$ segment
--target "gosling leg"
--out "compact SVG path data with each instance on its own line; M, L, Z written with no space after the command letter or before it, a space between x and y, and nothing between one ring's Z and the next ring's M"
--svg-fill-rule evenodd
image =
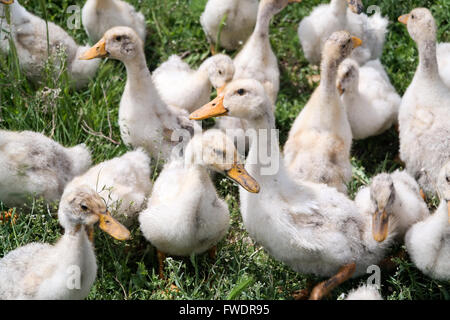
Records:
M159 275L160 279L165 279L164 272L164 263L166 256L166 254L158 250L157 249L157 254L159 270Z
M328 295L331 291L351 277L355 271L356 267L356 263L350 263L340 268L337 274L327 280L322 282L315 286L313 290L309 299L312 300L319 300Z
M209 257L214 260L216 259L217 255L217 246L215 246L211 247L208 251Z

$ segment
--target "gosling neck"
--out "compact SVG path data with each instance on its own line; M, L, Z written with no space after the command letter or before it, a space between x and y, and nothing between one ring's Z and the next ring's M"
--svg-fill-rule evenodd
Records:
M337 16L342 16L346 15L346 12L348 5L346 0L332 0L330 4L332 12Z
M172 128L172 123L176 122L176 117L168 108L161 98L153 82L150 71L147 67L146 61L143 50L139 50L138 54L132 59L124 61L127 71L127 81L125 89L130 97L145 98L145 104L140 103L134 107L139 108L145 108L147 114L153 112L161 121L164 127L168 128Z
M436 42L434 38L432 39L426 40L418 42L419 60L418 72L422 75L421 76L431 80L435 80L439 79L438 66L437 62L436 49Z
M276 13L273 8L272 4L264 0L261 0L261 1L258 8L257 20L254 31L254 34L263 39L268 39L269 35L269 28L270 22L272 18Z
M272 109L272 105L268 102L265 112L257 117L252 119L246 119L248 123L248 129L247 133L250 138L250 147L246 162L246 167L251 175L256 179L259 180L264 177L264 172L270 170L270 166L277 165L272 162L275 161L279 161L275 171L277 172L282 162L280 154L278 136L277 132L275 131L275 121ZM273 171L271 175L273 177Z
M337 73L339 64L341 60L332 59L328 58L323 58L321 65L321 81L319 87L320 92L321 92L323 97L326 97L332 99L338 97L338 92L336 86Z

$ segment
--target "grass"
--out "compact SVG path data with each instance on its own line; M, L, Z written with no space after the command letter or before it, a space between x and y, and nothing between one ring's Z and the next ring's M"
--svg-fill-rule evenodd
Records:
M188 258L167 258L166 263L167 282L158 278L156 251L142 236L138 227L132 228L133 239L128 242L118 242L98 231L95 239L98 267L97 279L87 299L291 299L291 292L305 287L308 281L320 281L320 278L298 274L273 259L259 246L251 241L244 229L240 215L237 187L220 176L216 181L218 192L228 203L232 217L230 232L219 245L217 259L213 261L206 254ZM118 123L118 107L126 78L125 66L114 60L103 61L95 79L85 90L73 91L68 86L64 74L57 80L43 74L43 84L36 86L27 81L18 68L14 53L0 55L0 128L12 130L31 130L44 133L68 147L85 141L92 151L95 164L122 154L128 150L123 144L117 145L106 139L87 133L83 128L83 124L121 143ZM209 47L198 19L207 0L128 0L144 13L147 20L148 34L145 50L149 69L153 70L172 54L183 54L192 66L198 66L209 54ZM296 32L298 22L318 4L326 1L310 0L299 4L291 5L273 19L271 26L271 43L278 58L281 72L281 89L277 100L276 124L280 132L280 143L284 144L291 125L315 88L308 83L307 76L319 73L305 61ZM380 1L364 1L365 5L377 4L391 21L382 60L394 85L400 94L404 93L413 76L417 62L417 51L404 26L396 22L397 17L415 7L425 6L431 9L439 26L438 41L450 42L450 2L446 0L429 1L409 0L402 1L384 0ZM55 216L57 205L47 205L35 199L29 206L19 209L11 208L18 217L16 224L4 223L0 229L0 258L13 249L34 241L54 242L63 234ZM378 172L394 170L400 166L394 161L399 149L398 134L392 129L382 135L354 143L352 153L354 173L350 188L352 194ZM396 272L382 275L382 294L387 299L450 299L450 284L426 278L407 258L398 261ZM22 0L21 4L30 11L42 17L45 7L47 19L65 27L69 15L65 10L74 3L82 7L84 1L76 0L42 1L38 0ZM347 282L332 293L328 299L334 299L365 281L366 276ZM83 29L67 30L78 43L87 43L88 39ZM172 283L178 285L179 291L169 290ZM0 203L0 212L11 209ZM430 202L430 209L435 207L436 199Z

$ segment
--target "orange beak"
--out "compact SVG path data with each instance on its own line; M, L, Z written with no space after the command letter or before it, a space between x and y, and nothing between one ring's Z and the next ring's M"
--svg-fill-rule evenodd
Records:
M247 172L242 164L235 163L229 171L226 172L227 176L236 182L249 192L254 193L259 193L260 189L260 187L257 181L252 177Z
M104 231L109 234L114 238L118 240L127 240L130 238L130 234L129 230L115 219L113 218L109 212L106 212L106 214L102 213L97 214L99 218L99 227Z
M410 15L409 14L405 14L405 15L400 16L398 19L399 22L403 24L407 25Z
M352 36L351 38L353 43L353 47L354 49L362 45L363 44L362 40L356 37Z
M4 4L8 5L13 3L15 1L13 0L0 0L1 3Z
M91 48L86 51L79 59L80 60L90 60L96 58L102 58L107 56L109 54L106 50L106 40L102 38L100 41Z
M302 2L302 0L288 0L288 3L298 3Z
M202 120L207 119L213 117L225 116L228 112L228 110L224 107L223 103L224 99L224 95L220 95L207 104L190 114L189 119L192 120Z
M226 84L216 90L217 92L217 96L220 96L223 92L225 90Z
M373 216L372 227L373 238L378 242L382 242L387 238L388 234L389 218L385 210L382 211L378 210L377 211Z

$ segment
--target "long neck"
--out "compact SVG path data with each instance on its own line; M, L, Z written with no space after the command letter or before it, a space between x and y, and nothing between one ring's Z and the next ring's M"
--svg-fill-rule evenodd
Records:
M336 87L336 82L338 66L339 62L334 59L328 59L324 58L321 65L321 80L320 84L318 88L319 102L315 105L319 110L316 111L320 113L319 117L322 119L337 119L340 115L342 111L342 108L340 108L339 99L339 95L338 91Z
M336 86L337 70L338 70L339 62L334 59L324 58L323 57L321 65L321 75L320 90L327 93L331 98L335 98L338 94Z
M419 61L418 72L421 76L431 80L435 80L439 79L438 67L436 53L436 42L434 38L433 39L421 41L418 44L419 57Z
M254 31L254 36L258 36L260 38L264 39L268 39L269 33L269 29L270 21L275 14L274 9L271 4L266 2L265 0L261 0L258 10L257 19L256 25Z
M146 112L154 112L156 117L158 117L163 123L166 128L171 128L174 122L176 122L176 117L168 108L161 98L153 82L150 71L148 69L143 51L140 51L134 59L124 61L127 71L127 81L125 89L130 97L140 98L144 100L141 106L139 103L133 106L139 108L139 107L146 108ZM151 108L147 108L150 104Z
M346 0L332 0L330 4L332 11L335 15L342 16L346 14L347 7L347 3Z
M250 149L246 161L246 167L251 175L258 181L263 179L268 176L273 176L278 174L282 165L282 161L279 148L278 133L275 128L275 121L272 110L268 108L265 114L254 119L248 120L248 131L250 138Z

